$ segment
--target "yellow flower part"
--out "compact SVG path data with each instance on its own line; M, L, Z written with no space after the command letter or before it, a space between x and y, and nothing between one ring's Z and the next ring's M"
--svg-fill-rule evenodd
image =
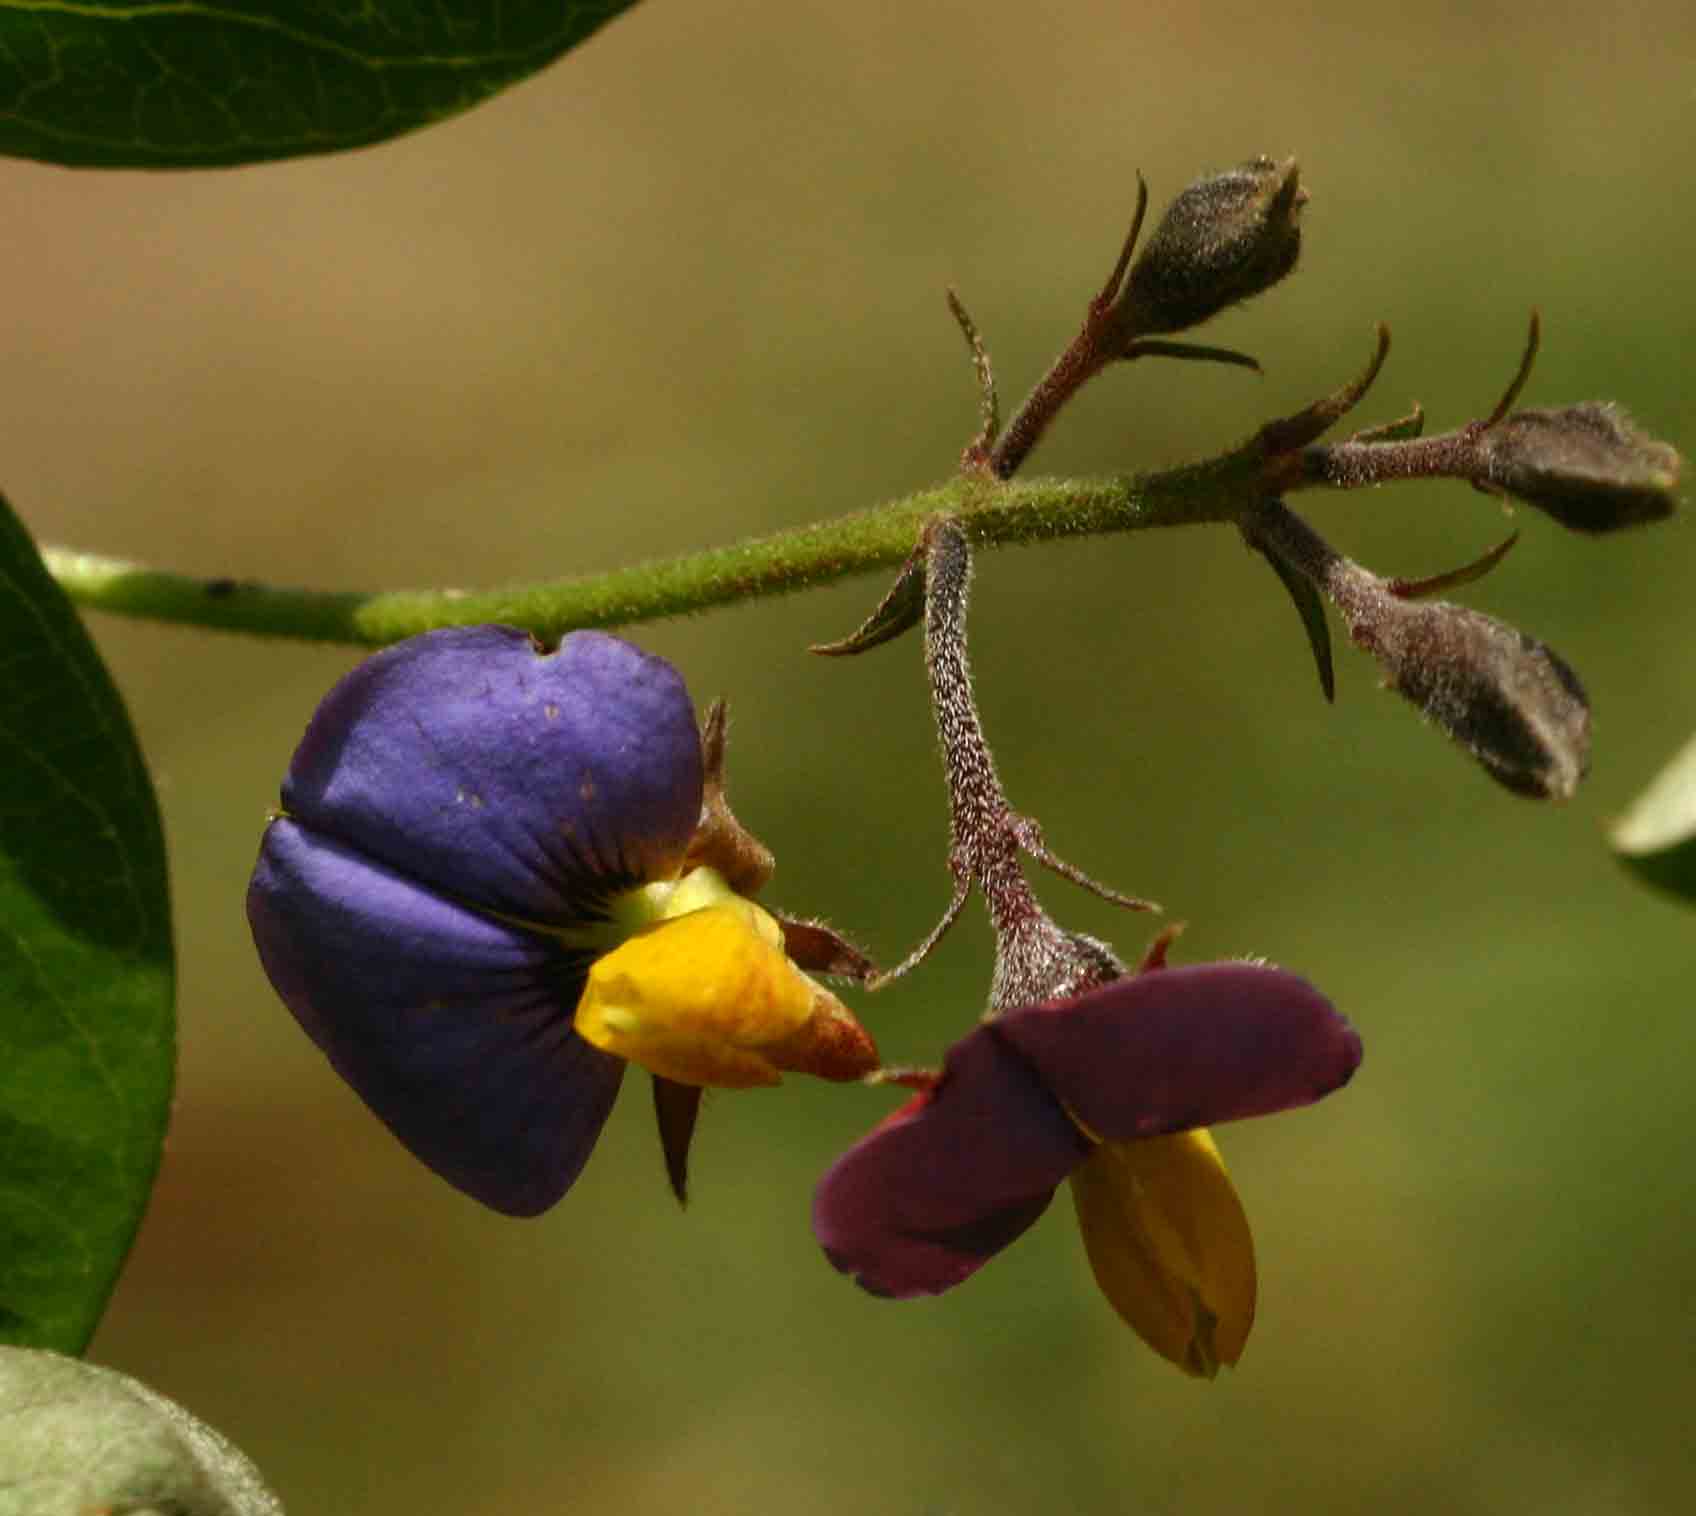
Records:
M837 999L801 972L784 953L781 928L770 915L746 899L732 895L644 929L593 963L575 1015L575 1030L594 1046L682 1084L739 1088L779 1083L781 1070L792 1069L836 1077L855 1077L865 1069L857 1065L850 1075L833 1071L853 1020ZM855 1049L856 1065L866 1061Z
M1217 1147L1205 1128L1162 1137L1099 1144L1070 1178L1077 1215L1097 1283L1119 1314L1155 1351L1192 1375L1212 1378L1221 1364L1236 1365L1246 1342L1255 1313L1256 1279L1252 1234Z

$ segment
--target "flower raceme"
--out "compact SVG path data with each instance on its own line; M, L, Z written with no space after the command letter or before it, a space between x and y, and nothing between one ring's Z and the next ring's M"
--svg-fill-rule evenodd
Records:
M248 916L263 965L284 1002L352 1087L415 1155L459 1189L505 1214L535 1215L557 1202L578 1176L610 1111L628 1061L650 1069L671 1183L683 1198L687 1151L702 1088L775 1084L785 1070L853 1080L877 1065L872 1042L844 1006L801 968L862 975L869 967L825 926L780 921L747 897L770 875L770 856L736 823L723 798L721 712L700 732L682 679L668 663L606 633L574 632L551 654L512 628L487 626L423 634L359 665L325 698L295 753L249 887Z

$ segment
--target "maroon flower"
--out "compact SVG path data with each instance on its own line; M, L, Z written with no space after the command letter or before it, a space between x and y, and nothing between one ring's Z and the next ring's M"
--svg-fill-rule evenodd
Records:
M980 1026L950 1049L941 1077L849 1150L824 1177L815 1196L814 1230L831 1262L874 1294L902 1297L939 1293L962 1282L1042 1215L1061 1180L1071 1176L1091 1260L1105 1293L1156 1350L1199 1373L1236 1360L1253 1317L1253 1242L1204 1125L1306 1105L1346 1083L1361 1059L1360 1040L1346 1021L1306 981L1277 969L1236 961L1179 968L1119 979L1071 999L1013 1009Z

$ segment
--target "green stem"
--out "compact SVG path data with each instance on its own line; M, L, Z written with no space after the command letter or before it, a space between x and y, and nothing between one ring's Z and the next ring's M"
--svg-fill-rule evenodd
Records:
M1080 480L1046 479L1001 483L966 477L863 512L737 544L606 573L488 591L327 592L273 587L246 580L195 578L62 548L42 549L48 568L73 601L86 608L141 619L283 638L379 647L439 627L496 622L520 625L549 641L576 627L631 625L809 588L899 564L912 552L925 521L942 514L956 514L973 546L988 547L1168 526L1231 521L1259 503L1259 457L1246 448L1209 462L1148 475Z

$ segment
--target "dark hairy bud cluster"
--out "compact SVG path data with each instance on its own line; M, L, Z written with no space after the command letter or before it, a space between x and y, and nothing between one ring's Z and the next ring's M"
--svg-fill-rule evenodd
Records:
M1202 323L1228 307L1266 291L1294 269L1302 242L1298 215L1307 198L1295 159L1260 157L1191 185L1174 199L1149 242L1128 273L1113 310L1117 326L1138 336L1177 332Z
M1456 570L1417 580L1383 579L1338 554L1284 504L1285 496L1316 487L1353 490L1399 480L1452 478L1535 507L1570 529L1598 535L1673 515L1682 460L1674 449L1639 430L1616 405L1596 402L1546 409L1515 409L1539 351L1542 321L1533 310L1519 364L1491 412L1438 435L1426 435L1422 407L1328 444L1320 439L1371 390L1389 351L1389 329L1379 325L1371 358L1357 377L1298 411L1264 423L1244 445L1217 461L1234 498L1187 519L1232 520L1273 568L1299 614L1327 701L1336 693L1326 599L1342 613L1354 642L1378 658L1389 684L1445 730L1501 784L1521 795L1570 798L1588 768L1591 718L1583 690L1572 670L1543 643L1477 612L1430 598L1495 570L1519 534ZM1088 306L1084 323L1003 430L987 350L955 294L948 301L972 354L981 392L983 427L962 453L962 472L987 486L1011 479L1074 394L1095 376L1124 361L1157 356L1260 368L1247 353L1172 337L1270 288L1294 270L1302 249L1301 213L1308 199L1296 160L1261 156L1193 183L1175 198L1138 254L1149 194L1139 174L1137 204L1113 269ZM916 552L878 609L854 635L819 652L857 653L899 635L936 609L939 596L924 576L948 559L945 535L932 534L933 562ZM1026 956L1041 968L1055 942L1042 941ZM1008 974L1021 996L1039 974Z

